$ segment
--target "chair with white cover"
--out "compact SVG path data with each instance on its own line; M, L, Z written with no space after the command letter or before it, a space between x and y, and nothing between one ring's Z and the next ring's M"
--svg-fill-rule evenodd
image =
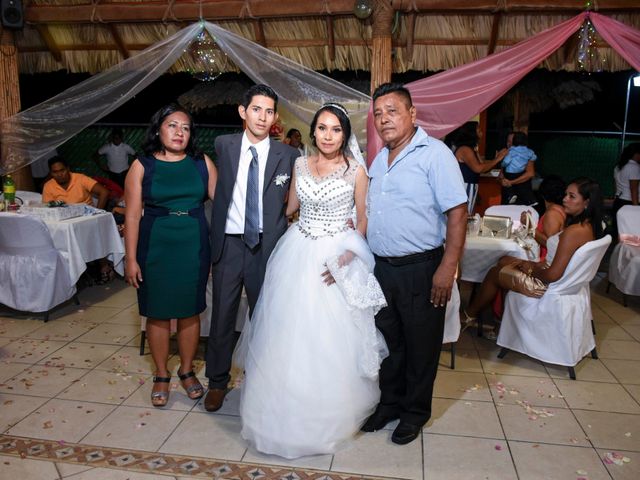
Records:
M48 320L50 310L75 295L76 288L71 279L67 262L62 255L55 247L49 231L43 221L38 218L12 213L0 213L0 286L0 303L16 310L37 313L44 313L44 322Z
M524 205L494 205L489 207L485 211L485 215L492 215L508 217L512 219L514 229L521 225L520 219L523 211L529 211L534 224L537 225L539 218L538 212L532 207Z
M456 343L459 337L461 328L460 321L460 296L457 281L454 281L450 300L446 306L445 320L443 340L443 344L451 344L451 355L450 368L455 370L455 363Z
M22 191L18 190L20 191L16 191L16 199L18 199L20 205L28 205L34 203L42 203L42 196L39 192L26 191Z
M496 344L502 347L498 357L502 359L508 350L514 350L544 362L568 367L570 378L576 379L574 367L584 356L591 352L593 358L597 358L594 335L591 322L592 318L589 284L596 274L601 261L611 241L611 236L607 235L600 239L589 242L576 250L568 264L562 277L549 285L547 290L541 298L533 298L511 291L506 296L502 322Z
M636 296L640 295L640 206L625 205L617 213L617 223L620 236L619 243L615 246L610 259L609 266L609 282L607 288L607 293L609 293L610 285L614 284L618 290L622 292L623 296L623 303L626 308L627 304L627 296L630 295Z

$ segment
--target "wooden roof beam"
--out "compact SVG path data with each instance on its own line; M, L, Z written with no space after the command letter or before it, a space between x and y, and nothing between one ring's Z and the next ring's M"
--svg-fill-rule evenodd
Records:
M262 21L260 19L252 20L253 25L255 38L255 42L263 47L267 47Z
M131 55L120 34L115 24L108 24L109 30L114 41L118 47L118 49L125 60L131 56Z
M201 4L194 2L175 2L172 6L172 16L166 19L167 0L150 0L143 2L126 2L114 3L104 0L97 4L93 4L87 0L85 4L61 5L29 3L25 10L25 19L27 23L35 24L48 23L92 23L97 18L106 23L132 23L170 21L195 21L199 19L201 11L204 18L211 21L226 20L315 16L324 16L328 11L333 15L349 15L353 13L354 0L327 0L321 1L280 0L276 2L260 0L203 0ZM494 0L394 0L392 8L403 12L415 11L422 13L495 13L498 3L507 12L513 13L534 11L539 14L550 13L578 13L584 10L584 0L505 0L501 2ZM597 0L597 10L603 12L638 11L637 1L629 0Z
M492 22L492 26L488 46L487 55L491 55L495 50L497 40L499 32L500 24L502 17L502 12L499 11L494 14Z
M433 38L418 38L414 40L414 45L437 46L480 46L487 45L489 39L485 38L437 39ZM320 39L304 39L300 40L273 40L269 42L269 46L273 48L281 48L294 47L305 48L322 47L326 46L326 40ZM114 44L66 44L57 46L60 51L107 51L118 50L118 46ZM369 46L371 42L363 39L353 39L351 40L336 40L335 46ZM47 47L41 46L23 46L19 48L19 53L38 53L48 51ZM496 46L511 46L522 41L524 39L501 39L496 42ZM130 51L141 51L152 45L145 42L145 44L128 44L126 48ZM395 48L406 48L406 42L397 41L393 41L391 45ZM597 42L595 46L598 48L610 48L609 45L603 42Z
M501 1L495 0L394 0L393 5L395 9L406 12L415 11L422 13L432 13L455 12L459 13L463 10L474 12L495 12L499 9L510 12L529 12L534 11L538 12L557 13L565 12L570 13L579 13L585 10L585 0L505 0ZM598 0L595 4L597 11L638 11L638 3L632 0Z
M275 2L259 0L233 0L211 1L203 0L202 3L176 2L172 5L170 17L166 18L167 0L151 0L143 2L119 3L111 3L107 0L103 1L95 6L89 2L85 4L67 5L43 5L30 3L25 10L25 22L30 23L91 23L93 19L99 18L101 22L131 23L169 21L197 21L202 13L203 18L210 21L225 20L292 17L299 16L323 16L327 10L334 14L351 14L353 10L354 0L327 0L323 2L315 2L295 0L279 0Z
M47 48L53 57L57 62L62 62L62 56L61 51L56 43L48 28L46 25L36 25L36 28L40 36L47 47Z
M334 31L333 18L330 16L326 16L325 18L327 29L328 44L328 48L329 58L331 62L335 62L335 40Z

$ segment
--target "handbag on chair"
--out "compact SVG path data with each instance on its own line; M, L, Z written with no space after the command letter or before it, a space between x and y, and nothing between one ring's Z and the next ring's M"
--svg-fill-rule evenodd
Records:
M515 241L519 246L525 250L528 259L533 260L537 260L539 252L539 246L535 239L535 224L529 211L524 212L526 219L524 223L514 230L513 235Z

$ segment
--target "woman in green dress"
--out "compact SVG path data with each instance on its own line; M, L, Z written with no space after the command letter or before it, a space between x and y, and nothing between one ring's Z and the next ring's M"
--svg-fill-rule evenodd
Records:
M156 112L152 118L142 147L143 153L132 164L125 182L126 215L125 219L126 281L137 289L140 314L147 317L146 332L155 368L151 398L152 406L161 407L167 405L170 386L170 375L167 365L169 353L170 319L178 318L177 337L181 363L177 374L190 399L199 399L205 392L194 373L192 363L196 353L200 332L199 314L206 309L205 290L210 267L209 238L203 203L214 194L217 174L214 164L207 156L197 151L192 117L187 111L176 105L168 105Z

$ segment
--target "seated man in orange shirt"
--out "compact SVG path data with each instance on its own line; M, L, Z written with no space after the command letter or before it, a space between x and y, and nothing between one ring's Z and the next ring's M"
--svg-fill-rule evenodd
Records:
M58 201L63 201L68 204L81 203L85 203L89 205L93 205L92 195L98 196L97 208L104 209L107 203L109 196L109 191L103 186L91 178L85 175L71 172L67 162L62 158L58 156L52 158L48 161L50 174L52 179L46 182L43 188L42 199L43 202Z

